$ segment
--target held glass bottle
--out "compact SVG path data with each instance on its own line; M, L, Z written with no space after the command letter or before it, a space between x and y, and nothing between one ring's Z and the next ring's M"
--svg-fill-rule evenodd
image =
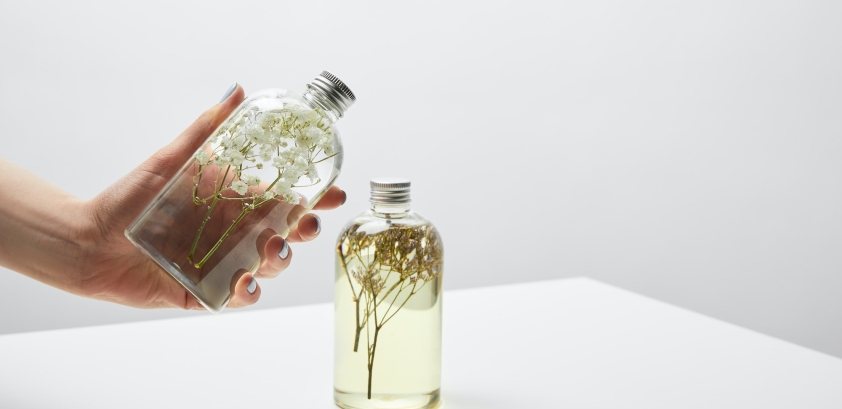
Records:
M336 249L335 302L334 398L338 407L350 409L398 408L402 409L437 408L440 404L443 247L439 233L429 221L410 210L410 181L403 179L373 179L371 183L371 208L349 222L339 237Z
M269 238L277 234L285 238L301 217L311 209L338 177L342 163L342 146L335 123L355 100L355 96L343 82L325 70L300 95L281 89L262 90L248 97L238 106L127 229L125 233L128 238L196 297L204 307L215 313L221 311L229 301L235 283L244 272L254 273L265 257L264 246Z

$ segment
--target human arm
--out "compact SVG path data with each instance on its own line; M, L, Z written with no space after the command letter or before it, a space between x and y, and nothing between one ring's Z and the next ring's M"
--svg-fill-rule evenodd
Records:
M192 296L131 244L123 234L125 229L216 128L244 98L242 89L238 85L226 99L205 112L175 140L157 152L127 175L92 199L83 201L6 160L0 158L0 204L0 265L52 286L81 296L111 301L142 308L173 307L192 309L201 307ZM308 241L318 236L318 216L307 214L285 240L277 235L265 243L265 254L279 254L286 244L286 258L268 256L255 275L265 277L275 276L289 264L292 255L286 242ZM229 308L255 303L260 295L259 285L253 284L251 274L244 274L237 282ZM336 208L345 201L345 193L333 186L315 206L317 210Z

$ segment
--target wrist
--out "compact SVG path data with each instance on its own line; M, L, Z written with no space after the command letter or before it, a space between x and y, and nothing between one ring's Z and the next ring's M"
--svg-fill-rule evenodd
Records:
M78 287L80 264L83 258L82 222L83 201L59 190L48 196L33 196L41 198L36 201L29 200L25 202L20 196L8 200L0 214L0 264L49 285L71 292Z

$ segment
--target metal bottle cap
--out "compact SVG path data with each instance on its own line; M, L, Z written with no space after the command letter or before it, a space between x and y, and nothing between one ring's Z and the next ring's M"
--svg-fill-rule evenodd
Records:
M318 103L329 109L335 111L341 118L345 111L355 102L356 98L352 91L342 81L332 74L327 71L322 71L322 73L306 86L315 96Z
M371 202L381 204L403 204L410 203L410 180L402 178L375 178L370 180L371 194Z

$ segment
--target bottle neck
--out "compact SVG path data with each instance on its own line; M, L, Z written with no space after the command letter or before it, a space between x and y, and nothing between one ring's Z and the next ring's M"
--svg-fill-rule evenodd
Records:
M331 103L329 99L325 97L325 95L317 90L311 89L307 89L302 93L302 97L312 106L321 108L327 115L332 122L335 122L342 117L342 110L334 104Z
M386 218L400 218L406 216L410 210L410 202L402 203L392 203L388 204L375 202L371 202L371 210L376 216Z

